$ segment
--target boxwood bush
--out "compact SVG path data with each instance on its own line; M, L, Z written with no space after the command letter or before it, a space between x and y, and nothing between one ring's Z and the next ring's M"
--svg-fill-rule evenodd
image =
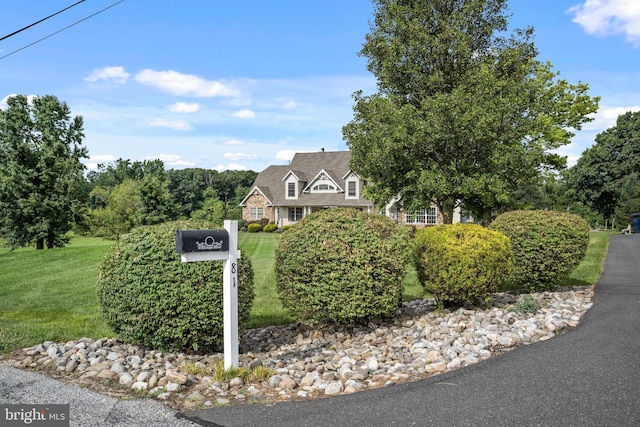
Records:
M401 299L403 278L411 259L412 247L411 230L382 215L365 213L354 209L336 208L321 211L304 217L301 221L281 235L276 251L275 273L278 292L283 305L298 320L308 324L343 324L364 322L371 319L394 314Z
M560 281L568 277L583 259L589 243L589 225L582 217L566 212L536 210L538 211L513 211L502 214L490 225L491 229L499 231L507 235L511 240L516 262L513 278L514 283L520 288L530 291L550 290Z
M259 232L262 231L263 227L260 223L251 223L247 225L247 228L248 232L253 233Z
M267 224L269 225L264 226L263 231L269 233L275 232L278 228L277 224L273 223Z
M107 252L100 266L97 284L97 294L102 313L107 323L122 339L165 351L174 350L207 352L221 348L223 337L223 261L211 261L182 263L180 254L175 252L175 235L177 230L214 228L210 224L198 221L180 221L135 229ZM252 266L248 258L242 257L238 262L238 311L239 326L248 321L254 297Z
M439 305L459 304L467 301L476 302L485 298L491 293L496 292L509 280L513 265L513 255L509 239L503 234L475 224L456 224L425 228L416 232L416 270L420 281L428 292L432 293Z

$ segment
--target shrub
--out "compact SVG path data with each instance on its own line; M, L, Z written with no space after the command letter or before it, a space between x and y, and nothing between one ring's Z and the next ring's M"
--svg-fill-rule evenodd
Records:
M247 231L251 233L254 233L262 231L263 228L261 224L259 223L251 223L247 225Z
M529 291L547 290L552 288L560 281L568 277L573 270L583 260L589 241L589 226L583 218L567 212L547 211L513 211L502 214L490 225L491 229L502 232L510 238L516 262L513 276L513 280L516 285Z
M275 223L270 223L263 228L263 231L269 233L276 231L278 227L277 226Z
M275 271L277 288L283 305L297 319L308 324L327 323L357 323L394 313L402 296L402 281L411 258L411 245L410 230L397 224L392 220L382 215L364 213L354 209L337 208L324 210L307 216L294 226L281 235L276 251Z
M419 280L434 297L439 304L457 304L467 301L475 302L486 298L490 293L499 291L502 285L509 279L513 266L513 255L509 239L501 233L492 231L475 224L438 225L416 231L416 268Z
M213 351L220 348L223 340L223 261L181 263L181 256L175 252L175 235L177 230L211 228L209 224L196 221L180 221L135 229L107 252L100 266L97 285L97 294L102 313L109 326L123 339L165 351L173 350L192 351ZM248 258L242 257L238 262L238 314L239 326L248 321L254 296L252 267Z
M513 308L510 311L521 313L534 313L538 311L540 307L538 300L529 294L525 294L519 302L515 304Z

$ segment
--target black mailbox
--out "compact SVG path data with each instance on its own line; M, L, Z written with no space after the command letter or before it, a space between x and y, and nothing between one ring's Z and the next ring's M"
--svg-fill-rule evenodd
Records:
M176 252L181 254L185 253L200 252L220 252L229 251L229 235L227 230L223 229L218 229L214 230L180 230L176 232Z

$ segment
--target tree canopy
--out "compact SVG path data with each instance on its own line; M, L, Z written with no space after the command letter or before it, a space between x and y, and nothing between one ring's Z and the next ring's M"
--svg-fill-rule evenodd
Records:
M452 221L454 207L461 204L487 222L493 209L508 202L514 190L536 183L544 169L560 169L567 161L551 151L569 143L573 134L569 129L579 129L597 109L598 98L589 97L587 84L572 84L560 79L550 64L538 61L531 28L516 30L510 36L506 35L508 21L506 0L374 0L374 19L360 54L368 58L368 68L377 78L379 92L372 95L354 94L354 119L343 128L343 135L352 153L352 168L372 184L366 188L366 196L381 205L397 197L400 204L409 210L437 205L448 223Z
M38 249L62 246L65 242L64 234L70 230L81 203L79 192L82 185L84 166L79 159L87 157L87 149L82 146L83 132L83 119L79 116L72 118L67 104L50 95L29 99L21 94L7 99L8 108L0 111L0 198L0 234L11 248L25 246L35 242Z
M634 212L638 204L629 199L637 198L638 189L637 185L640 172L640 112L627 112L617 118L616 125L597 135L593 146L583 152L576 164L568 172L568 180L570 188L574 191L577 197L602 215L604 220L611 219L617 209L619 218L628 220L628 215ZM621 210L622 205L628 206Z

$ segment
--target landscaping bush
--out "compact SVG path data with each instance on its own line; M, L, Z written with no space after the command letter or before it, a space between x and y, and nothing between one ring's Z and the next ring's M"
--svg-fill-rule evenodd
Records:
M513 277L514 283L521 288L532 292L551 289L560 281L568 277L583 259L589 243L589 224L581 217L567 212L547 211L513 211L502 214L490 225L491 229L502 232L510 238L516 262Z
M397 308L402 294L402 281L411 258L411 230L380 214L369 214L353 209L338 208L324 210L307 216L294 226L281 235L276 251L275 271L276 283L282 304L297 319L307 324L328 323L346 324L363 322L371 319L393 314Z
M175 252L175 235L177 230L200 229L211 229L211 224L194 221L180 221L135 229L107 252L100 266L97 284L97 295L104 319L120 338L164 351L175 350L209 352L221 348L223 336L223 261L212 261L181 263L181 255ZM252 266L248 258L242 257L238 262L238 318L240 326L248 321L254 297Z
M263 231L269 233L276 231L278 227L277 226L275 223L271 223L265 226L264 225Z
M251 223L247 225L247 231L251 233L254 233L262 231L263 227L260 223Z
M504 283L509 280L513 265L513 255L509 239L503 234L475 224L457 224L431 227L416 231L416 268L419 280L428 292L432 293L439 305L458 304L466 301L475 302L484 299L491 293L499 291Z

